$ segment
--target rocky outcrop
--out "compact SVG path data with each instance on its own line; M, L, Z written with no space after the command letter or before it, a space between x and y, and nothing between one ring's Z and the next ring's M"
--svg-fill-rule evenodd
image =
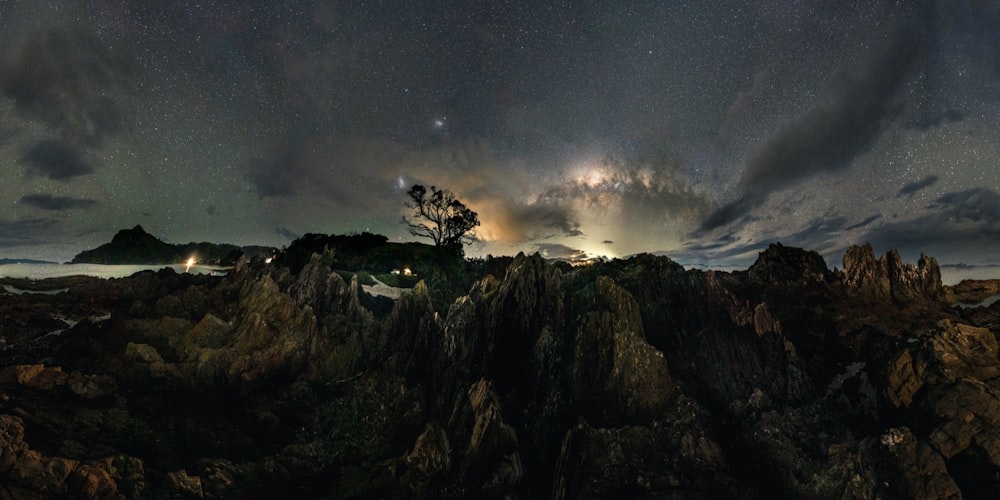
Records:
M86 400L90 400L113 397L117 390L116 381L111 377L104 375L86 375L76 371L66 373L59 367L47 367L41 364L33 365L17 365L4 368L0 373L0 383L10 386L19 386L36 390L49 391L57 388L64 389L67 393Z
M876 440L871 438L865 440L861 448L869 453L870 466L875 473L895 480L885 481L880 485L868 483L865 493L868 498L879 496L921 499L958 499L963 498L961 490L950 475L944 457L930 445L916 437L908 427L889 429Z
M765 251L761 252L754 264L747 271L751 282L764 286L772 286L776 284L793 284L812 285L823 282L829 273L826 263L820 254L814 251L808 251L797 248L784 246L779 243L770 244Z
M226 498L255 496L435 498L602 497L739 498L948 498L1000 494L1000 361L994 308L965 311L940 302L940 280L933 258L905 265L893 251L877 261L869 246L849 250L843 272L830 272L817 253L772 244L746 272L689 271L666 258L645 255L575 268L547 263L538 256L517 255L498 276L477 276L467 294L442 308L430 278L389 304L373 301L357 283L334 273L330 253L297 256L295 269L244 258L226 278L147 272L101 283L69 282L61 295L3 297L0 313L19 322L0 322L0 336L9 340L0 357L0 496L18 499L54 495L85 498Z
M576 498L642 498L647 497L736 498L751 494L731 473L732 469L722 446L713 439L705 410L684 395L674 399L658 420L651 425L596 428L581 420L568 430L562 442L550 496L557 499Z
M917 299L938 297L942 290L940 269L935 258L922 255L915 266L909 263L905 264L895 249L889 251L876 261L870 242L862 246L852 246L846 252L843 258L844 283L862 294L882 300L890 299L902 303L910 302Z
M993 296L1000 294L1000 279L971 280L966 279L953 286L944 286L943 291L942 300L949 304L977 304Z
M56 456L47 455L31 448L25 440L25 429L22 420L16 416L0 414L0 480L0 495L4 498L50 498L59 497L107 499L138 498L146 490L141 464L133 458L120 456L85 462Z

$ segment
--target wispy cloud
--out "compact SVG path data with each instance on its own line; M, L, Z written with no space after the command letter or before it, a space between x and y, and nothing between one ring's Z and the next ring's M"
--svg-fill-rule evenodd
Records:
M570 247L566 245L553 243L544 243L535 245L535 250L543 257L548 259L565 260L570 261L575 260L579 260L587 258L587 253L582 250Z
M749 157L740 184L742 193L736 200L720 208L705 219L699 231L705 232L736 221L765 202L772 192L786 188L814 176L843 170L858 156L868 151L881 135L888 123L895 119L904 104L897 94L905 81L925 59L928 41L924 33L927 22L922 12L900 22L883 47L872 57L844 70L842 80L809 111L778 131Z
M904 196L911 197L916 193L935 184L940 179L935 175L930 175L922 179L905 184L897 193L896 197L902 197Z
M0 220L0 247L19 247L43 244L52 242L52 232L58 224L58 219L47 218L33 218L10 221Z
M82 209L91 207L97 204L97 200L79 198L56 196L45 194L30 194L21 197L20 202L43 210L52 211L59 211L73 209Z
M864 227L879 219L883 217L883 214L874 214L853 225L846 227L844 231L848 231L860 228L860 227Z
M863 238L874 245L886 248L898 248L900 252L912 256L922 252L934 255L945 255L971 262L995 262L1000 252L1000 194L988 188L981 187L943 194L928 206L928 212L919 216L882 225L867 232Z
M7 36L0 54L0 93L13 101L15 111L31 118L39 120L55 130L64 141L89 147L99 145L107 135L119 131L125 123L121 107L115 99L119 89L129 88L134 71L134 61L121 46L113 48L103 42L92 32L82 27L41 29L24 35Z
M275 233L290 241L298 239L301 235L292 231L285 227L280 227L275 229Z

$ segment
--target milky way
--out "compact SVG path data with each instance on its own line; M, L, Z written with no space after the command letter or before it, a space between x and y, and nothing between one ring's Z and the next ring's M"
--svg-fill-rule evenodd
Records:
M417 183L448 188L480 215L479 241L466 250L472 255L541 251L550 256L665 254L689 265L745 265L772 241L815 249L834 262L848 245L870 241L881 251L897 246L906 258L929 252L944 263L997 264L1000 255L1000 6L992 2L830 2L818 0L741 2L568 2L544 7L531 2L150 2L70 1L5 1L0 6L0 256L66 260L136 223L169 242L208 241L279 246L304 233L378 232L397 240L412 240L400 222L408 186Z

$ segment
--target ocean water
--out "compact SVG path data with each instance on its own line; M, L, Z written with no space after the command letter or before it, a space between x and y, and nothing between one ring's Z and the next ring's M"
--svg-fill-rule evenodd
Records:
M39 279L80 275L91 276L108 279L126 277L141 271L150 270L156 271L165 268L170 268L179 273L188 272L192 274L210 274L214 272L225 272L227 268L216 266L196 265L187 270L185 264L165 265L110 265L88 264L6 264L0 266L0 277Z

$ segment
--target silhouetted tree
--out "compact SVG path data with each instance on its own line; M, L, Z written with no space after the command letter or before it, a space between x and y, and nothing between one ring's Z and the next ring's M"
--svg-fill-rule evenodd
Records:
M480 224L477 213L465 206L461 201L457 200L452 192L432 186L430 195L424 186L415 184L406 192L411 200L405 204L412 209L412 216L402 218L408 225L409 232L415 236L430 238L436 246L460 252L463 244L475 241L469 232Z

